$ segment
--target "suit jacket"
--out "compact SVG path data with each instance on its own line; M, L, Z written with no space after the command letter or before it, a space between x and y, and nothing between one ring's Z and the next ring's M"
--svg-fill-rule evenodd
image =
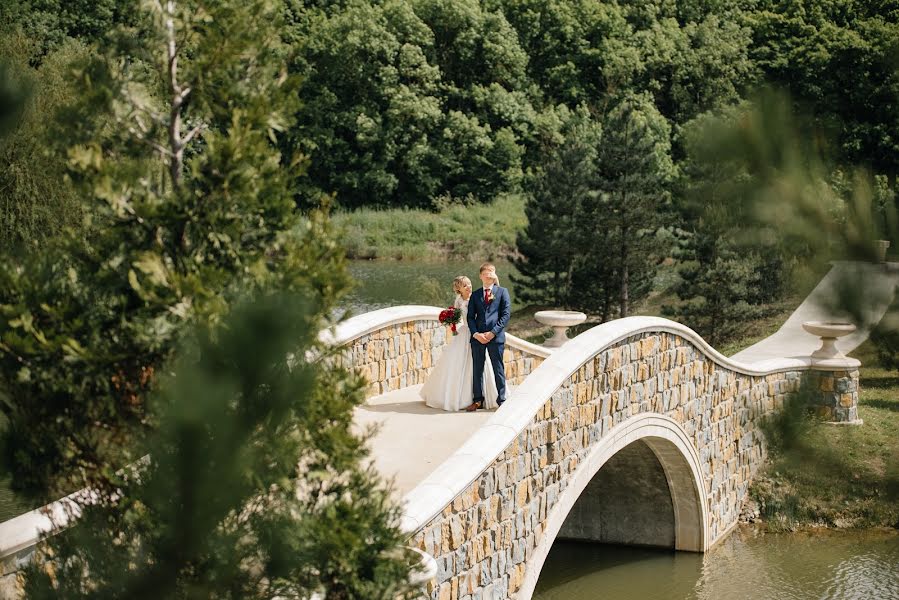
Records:
M495 337L493 341L500 343L505 343L505 328L509 321L511 313L511 302L508 290L494 284L493 289L493 298L489 305L484 302L484 289L480 288L473 292L469 300L467 316L468 327L472 335L479 332L483 333L492 332ZM472 342L479 343L471 338Z

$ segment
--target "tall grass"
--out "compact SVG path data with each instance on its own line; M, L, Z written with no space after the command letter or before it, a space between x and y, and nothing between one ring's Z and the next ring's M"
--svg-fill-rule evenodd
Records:
M482 257L496 259L508 257L515 253L515 237L527 224L524 209L524 198L519 195L504 195L488 204L448 204L438 211L418 209L362 209L350 212L337 212L333 219L340 232L340 239L350 259L432 260L471 260Z

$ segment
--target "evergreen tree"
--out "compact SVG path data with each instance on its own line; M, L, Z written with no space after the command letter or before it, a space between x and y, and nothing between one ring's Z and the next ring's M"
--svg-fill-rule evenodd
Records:
M514 279L520 298L524 301L565 307L572 306L572 279L574 266L583 249L580 236L580 207L590 194L596 151L600 128L584 108L573 114L568 114L562 142L547 149L545 165L532 177L525 210L529 225L518 236L517 247L521 256L513 261L520 275Z
M686 234L676 255L679 262L677 272L678 280L673 289L681 302L675 307L663 306L664 313L694 329L707 341L714 346L731 339L743 331L747 322L761 314L760 305L749 303L756 278L759 260L757 256L739 251L727 238L713 231L705 230L700 221L696 230Z
M657 230L665 224L669 212L669 188L675 176L675 168L670 155L670 127L646 95L630 95L625 97L612 109L603 122L603 135L598 149L595 177L590 205L584 207L583 225L596 234L593 239L606 243L588 245L582 250L594 253L589 263L595 265L605 262L614 270L616 295L619 317L628 317L631 304L649 292L656 263L668 249L660 249L656 237Z
M325 362L304 359L308 350L318 353L312 304L301 296L261 296L233 311L222 327L202 327L171 366L173 371L150 397L148 413L157 424L144 444L148 459L125 470L115 497L84 504L77 525L53 538L26 573L26 593L29 598L118 598L125 599L196 598L248 599L259 598L310 598L316 591L328 599L395 599L409 597L407 558L397 551L406 538L394 525L400 514L377 476L359 461L365 454L364 440L351 434L352 407L361 400L362 386ZM51 557L56 559L52 577L45 564Z
M66 156L68 183L82 199L90 219L83 234L59 235L28 256L0 259L0 407L9 422L1 437L3 469L12 474L14 488L40 503L88 486L94 494L85 505L85 527L50 540L66 581L31 573L30 592L43 597L305 597L322 590L328 598L392 598L407 569L391 552L399 537L392 508L373 474L359 467L362 441L350 434L351 406L361 400L358 381L348 373L311 360L328 352L315 340L349 283L344 262L323 209L300 215L294 209L292 176L299 159L281 156L274 145L296 112L297 82L286 75L279 5L275 0L186 0L150 4L139 48L131 42L139 33L127 29L87 60L74 65L77 101L66 104L52 150ZM268 313L231 320L232 307L248 297L265 298L275 290L300 293L306 310L273 316ZM178 351L195 327L202 338L192 352ZM295 342L295 370L288 374L281 363ZM135 479L128 472L149 454L149 467ZM174 369L174 387L160 388Z
M677 209L681 227L675 256L679 263L677 270L678 279L673 288L680 301L677 305L662 307L666 314L694 329L713 345L728 341L743 332L746 322L763 314L765 305L780 299L785 291L788 272L783 260L783 249L776 243L763 244L763 238L777 239L771 235L746 235L746 223L750 222L749 205L741 195L752 179L745 164L722 155L705 155L705 146L721 126L736 123L746 109L744 105L702 115L681 128L681 140L687 154L683 162L681 188L677 198Z

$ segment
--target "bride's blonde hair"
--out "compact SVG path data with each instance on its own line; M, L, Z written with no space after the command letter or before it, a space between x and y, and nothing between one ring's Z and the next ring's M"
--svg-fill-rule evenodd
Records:
M467 285L469 286L471 285L471 281L467 276L461 275L454 278L453 283L453 290L457 295L461 295L461 291L463 287Z

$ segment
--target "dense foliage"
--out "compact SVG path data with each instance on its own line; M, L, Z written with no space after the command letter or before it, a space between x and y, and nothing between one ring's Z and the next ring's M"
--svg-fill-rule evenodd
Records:
M298 81L287 74L280 5L270 0L219 2L196 1L149 4L137 27L124 24L105 43L68 55L66 97L49 106L47 115L25 115L10 139L14 148L29 148L18 135L45 127L48 186L66 187L70 195L19 194L34 205L76 198L86 219L77 227L36 235L29 253L3 253L0 262L0 405L9 423L1 433L3 469L12 474L14 488L39 503L88 486L93 492L85 508L86 527L50 541L65 580L31 572L29 593L49 597L307 597L318 590L330 598L395 597L409 568L395 549L402 539L384 486L372 471L362 467L363 442L350 431L352 407L361 400L360 385L350 373L330 367L316 337L350 283L323 205L300 214L294 205L295 177L304 159L280 153L277 144L297 113ZM232 318L233 307L285 293L299 299L302 310L285 311L283 304ZM55 49L39 60L38 80L55 65ZM294 353L292 371L285 366L289 350Z
M287 460L251 484L231 472L234 489L204 525L216 543L159 561L173 541L149 530L172 516L161 481L186 477L177 428L190 386L212 387L197 411L222 401L236 412L219 414L224 428L261 427L282 459L299 448L274 425L309 433L308 447L347 454L339 465L357 490L373 490L370 501L349 497L350 531L337 535L334 521L300 541L294 528L266 542L320 557L354 557L309 574L257 554L248 564L266 564L265 581L301 580L307 591L322 585L334 597L373 597L394 592L402 570L381 552L398 541L376 481L358 466L361 449L347 430L349 409L358 398L352 377L319 364L302 365L295 377L269 367L284 344L259 351L271 361L236 368L234 387L215 388L209 374L235 357L241 343L264 346L261 339L223 334L243 327L229 314L248 295L298 292L307 311L296 315L297 346L327 322L349 282L326 208L445 207L493 201L510 192L526 196L528 225L517 241L522 300L584 309L606 319L630 314L634 303L649 292L657 263L667 258L678 261L677 304L669 311L717 344L736 332L736 319L783 295L788 272L799 260L822 262L838 253L871 257L871 238L894 236L899 147L899 8L893 1L651 0L235 0L132 3L121 0L13 0L0 4L0 310L0 408L10 421L2 436L3 463L20 491L42 501L90 484L101 493L123 492L135 502L91 507L86 519L107 524L69 548L107 550L118 532L134 532L135 551L151 558L134 568L144 578L168 569L170 590L185 590L239 555L213 555L224 541L271 533L269 520L256 530L228 529L228 520L263 486L290 472ZM266 405L291 417L279 426L261 412L242 422L242 402L273 400L277 390L292 390L304 372L317 382L290 405ZM126 595L140 589L104 576L88 556L69 564L74 596L86 571ZM138 485L119 471L151 451L160 456ZM753 96L765 82L787 90L788 102ZM220 595L246 596L261 580L240 579ZM330 419L334 427L314 435L315 419ZM361 542L363 529L378 532L378 544ZM120 566L128 553L98 559ZM209 452L223 442L206 430ZM194 330L205 341L191 347L187 339ZM315 413L323 397L333 414Z

